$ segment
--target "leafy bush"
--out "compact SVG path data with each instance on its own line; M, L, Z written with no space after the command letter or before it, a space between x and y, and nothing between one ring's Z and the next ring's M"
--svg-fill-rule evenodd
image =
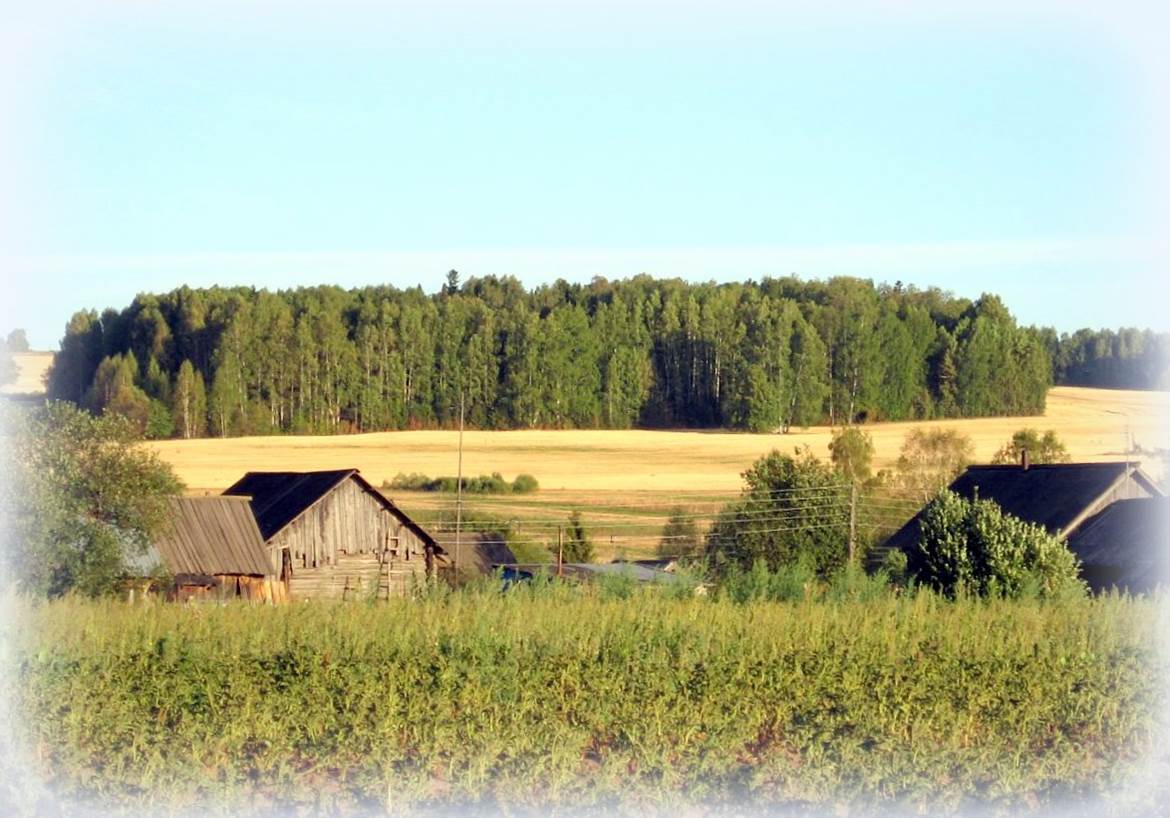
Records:
M1019 596L1028 592L1050 597L1083 591L1076 558L1062 542L1039 526L1006 514L991 500L967 500L945 490L927 506L921 518L920 538L908 551L908 569L917 579L951 596L963 589L981 595Z
M747 572L743 571L734 565L721 577L718 586L720 595L730 601L741 604L764 601L793 601L814 597L817 593L817 577L815 569L807 559L780 566L773 572L763 560L757 560Z
M563 551L563 560L568 563L585 563L592 562L594 558L594 546L586 530L579 509L571 512L564 532ZM549 546L555 551L558 545L554 543Z
M75 591L93 595L113 592L128 569L128 563L143 554L152 537L168 522L167 498L179 492L183 485L157 456L135 445L141 438L132 421L110 411L97 418L67 402L53 402L36 409L9 409L3 418L9 438L0 450L4 457L1 472L6 478L0 486L0 519L14 542L20 545L14 573L24 591L53 596Z
M383 483L383 488L402 491L438 491L438 483L422 473L405 474L400 472L391 480Z
M896 465L895 484L902 492L922 502L927 502L944 489L962 472L971 461L973 454L973 445L969 437L953 429L938 428L929 430L915 427L906 435Z
M834 469L848 481L855 483L862 483L872 478L872 461L875 450L871 435L855 426L848 426L833 431L829 446L831 463Z
M1057 436L1054 430L1048 430L1042 436L1035 428L1025 428L1014 433L1011 440L996 452L992 460L992 464L1020 464L1023 453L1027 452L1030 464L1068 463L1071 459L1064 444Z
M706 555L713 570L720 574L734 565L751 571L761 559L770 571L804 560L820 575L827 576L844 564L848 556L849 526L849 490L843 478L817 459L806 448L793 457L774 451L758 460L743 475L746 484L739 500L728 505L715 521L707 536Z
M494 494L529 493L536 491L539 487L535 478L526 474L519 475L514 483L509 483L499 472L475 477L464 477L462 481L464 494ZM418 473L405 474L401 472L390 481L383 483L383 488L394 490L457 493L459 486L459 479L454 476L445 476L434 478Z
M891 584L890 575L883 570L871 575L857 564L848 564L830 578L825 591L825 599L834 602L871 602L881 599L889 593Z
M600 596L604 599L618 599L622 600L629 599L639 590L639 584L630 571L619 571L615 573L605 573L596 580Z
M526 494L536 492L539 488L539 484L536 478L530 474L523 473L518 475L512 483L511 488L512 492L518 494Z

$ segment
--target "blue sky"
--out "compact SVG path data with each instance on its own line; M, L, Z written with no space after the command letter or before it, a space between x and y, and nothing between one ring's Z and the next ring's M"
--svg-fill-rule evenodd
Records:
M674 4L559 6L430 3L425 5L236 6L212 2L160 12L134 3L24 13L12 30L0 103L4 112L0 263L8 283L0 327L25 326L35 347L52 347L75 309L126 305L137 291L219 283L273 288L320 282L438 287L446 270L517 275L526 282L651 274L723 281L790 273L813 277L843 274L940 286L967 296L998 291L1021 320L1058 327L1141 325L1167 329L1165 205L1166 66L1146 34L1159 23L1122 4L1106 16L1064 5L929 13L914 4L867 4L816 11L789 6Z

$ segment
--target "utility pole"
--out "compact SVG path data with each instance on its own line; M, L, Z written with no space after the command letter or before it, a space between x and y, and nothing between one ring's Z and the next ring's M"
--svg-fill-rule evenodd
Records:
M857 496L857 486L856 482L851 482L850 487L849 518L848 558L851 566L855 563L856 544L856 526Z
M557 562L557 567L556 576L559 577L563 576L563 556L564 534L564 526L558 526L558 539Z
M458 447L457 486L455 545L455 555L454 564L456 579L458 579L458 570L460 565L461 551L461 527L462 495L463 491L462 480L463 435L464 425L464 391L460 389L460 401Z

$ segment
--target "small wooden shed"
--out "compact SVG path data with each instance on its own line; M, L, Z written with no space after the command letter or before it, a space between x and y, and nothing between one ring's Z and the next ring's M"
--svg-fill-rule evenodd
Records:
M240 497L173 497L169 502L171 514L168 524L153 544L159 563L175 578L175 593L179 599L217 599L242 598L259 601L280 602L286 599L285 589L278 579L274 565L246 500Z
M357 469L303 472L250 472L225 491L225 496L248 498L253 515L278 576L288 585L291 598L369 598L404 593L413 584L433 575L444 564L442 548L433 537L361 476Z

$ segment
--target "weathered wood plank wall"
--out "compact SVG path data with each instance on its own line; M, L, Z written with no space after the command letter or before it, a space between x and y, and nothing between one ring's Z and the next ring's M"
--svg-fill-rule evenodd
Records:
M271 539L269 544L275 566L281 566L281 550L288 548L293 569L289 588L292 599L373 596L380 585L392 594L401 593L410 586L411 577L424 578L426 570L425 544L355 481L351 479L343 483Z

